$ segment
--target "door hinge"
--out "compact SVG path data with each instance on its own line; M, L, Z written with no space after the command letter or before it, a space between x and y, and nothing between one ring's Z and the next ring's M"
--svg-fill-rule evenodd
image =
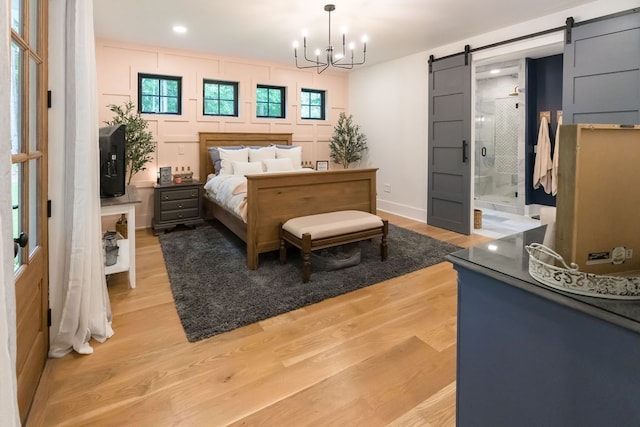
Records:
M47 326L50 327L51 327L52 323L52 312L51 308L48 308L47 313Z
M51 90L48 90L47 93L47 108L51 108L52 104L52 94Z
M51 218L51 200L47 200L47 218Z

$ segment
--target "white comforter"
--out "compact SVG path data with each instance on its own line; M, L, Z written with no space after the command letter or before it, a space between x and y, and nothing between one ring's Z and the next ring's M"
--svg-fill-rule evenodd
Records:
M244 176L219 174L211 178L204 186L205 191L208 197L225 207L246 222L246 177Z

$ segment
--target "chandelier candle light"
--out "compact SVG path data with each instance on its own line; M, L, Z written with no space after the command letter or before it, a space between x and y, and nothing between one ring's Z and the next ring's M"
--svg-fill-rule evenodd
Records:
M366 47L367 37L363 35L362 40L363 44L362 61L358 62L354 62L354 50L355 46L353 42L349 43L350 57L350 62L348 62L346 48L346 31L342 31L342 52L335 53L331 41L331 12L335 10L335 5L331 4L326 4L323 9L329 13L328 41L328 45L325 50L326 52L326 60L320 61L321 49L315 49L315 60L307 57L307 40L306 33L303 33L303 40L304 58L308 65L302 65L298 64L298 60L297 49L299 45L297 41L293 41L294 52L296 67L300 69L311 68L316 68L319 75L330 66L345 69L352 69L357 65L361 65L365 63L366 59Z

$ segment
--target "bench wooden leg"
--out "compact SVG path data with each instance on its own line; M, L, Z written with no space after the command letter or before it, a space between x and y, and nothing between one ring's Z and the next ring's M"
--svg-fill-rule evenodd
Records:
M302 237L302 252L303 262L302 269L303 283L307 283L310 279L311 269L311 236L309 233L305 233Z
M280 241L279 254L279 258L280 264L282 264L286 263L286 243L283 237L283 233L282 224L280 224L279 233Z
M388 255L387 239L388 231L388 220L383 220L383 233L381 239L381 260L384 261L387 259Z

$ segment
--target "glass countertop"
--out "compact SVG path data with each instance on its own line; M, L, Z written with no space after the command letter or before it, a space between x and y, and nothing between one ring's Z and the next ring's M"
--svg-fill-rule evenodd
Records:
M447 256L447 260L454 264L495 278L501 281L591 315L596 316L624 327L640 332L640 300L617 300L583 296L558 290L547 286L537 281L530 276L528 268L529 256L525 249L526 245L533 243L542 243L545 236L546 226L542 226L530 230L515 234L470 248L455 252Z

